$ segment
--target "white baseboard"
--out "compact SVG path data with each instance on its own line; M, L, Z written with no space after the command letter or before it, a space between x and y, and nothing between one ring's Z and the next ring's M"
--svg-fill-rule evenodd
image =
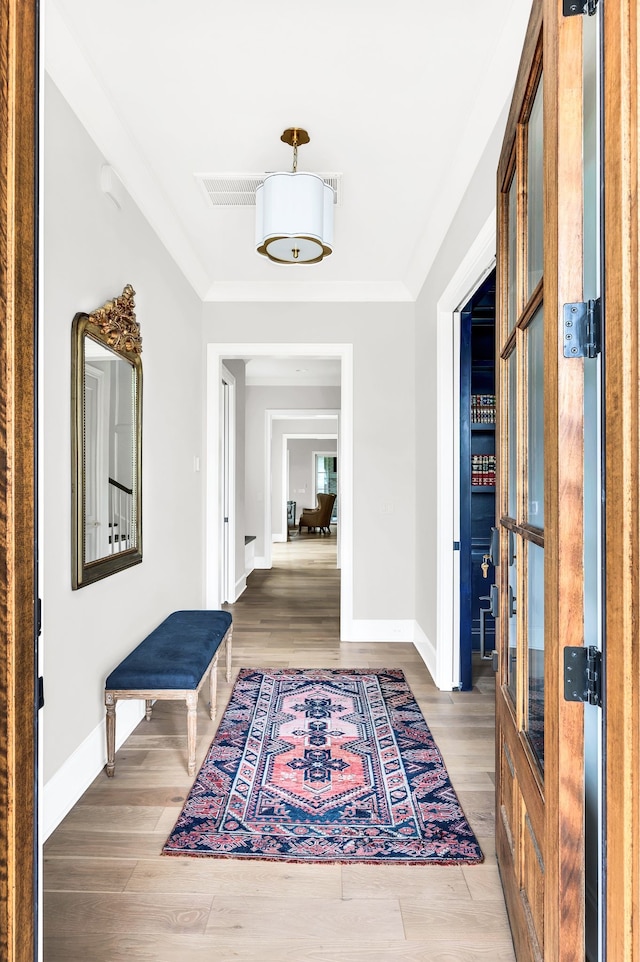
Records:
M236 581L235 588L235 594L234 601L237 601L238 599L246 589L247 585L246 580L246 574Z
M286 543L288 539L286 534L272 534L272 543Z
M254 557L254 568L259 569L270 569L272 564L268 564L265 558L261 556L262 557Z
M433 680L436 681L437 655L436 650L430 640L417 622L414 622L414 644L420 656L424 662Z
M348 625L342 625L341 641L349 642L370 642L374 643L413 642L414 638L414 627L415 623L412 619L400 620L376 620L354 619Z
M104 718L43 787L41 801L40 826L41 841L44 842L61 822L106 764L106 723ZM116 750L123 744L145 715L145 702L136 700L122 700L117 705Z

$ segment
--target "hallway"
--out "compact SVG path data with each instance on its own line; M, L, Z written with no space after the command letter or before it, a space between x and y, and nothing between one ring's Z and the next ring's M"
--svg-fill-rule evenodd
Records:
M284 864L213 859L163 858L158 854L178 815L190 784L184 761L186 742L183 704L158 702L151 723L142 722L117 755L114 780L101 773L45 845L44 886L45 962L184 962L418 962L513 962L514 956L495 859L493 811L494 804L493 673L484 664L478 684L469 693L439 693L411 644L343 644L339 642L339 572L335 567L335 538L309 534L273 546L273 570L254 570L245 593L231 609L234 618L233 667L276 667L394 667L402 668L441 750L462 805L485 854L484 864L470 867ZM202 696L199 704L197 765L201 762L214 733ZM218 719L231 692L219 670Z

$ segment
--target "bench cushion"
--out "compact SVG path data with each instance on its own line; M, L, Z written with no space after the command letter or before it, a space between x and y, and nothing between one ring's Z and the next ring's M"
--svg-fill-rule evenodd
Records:
M233 619L229 612L208 610L187 610L173 613L155 629L131 652L107 678L105 689L112 690L196 689Z

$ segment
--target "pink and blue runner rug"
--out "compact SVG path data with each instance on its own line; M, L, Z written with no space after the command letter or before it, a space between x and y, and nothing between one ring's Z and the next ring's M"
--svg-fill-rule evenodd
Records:
M460 806L439 751L401 670L349 670L241 669L215 737L176 824L164 848L164 854L314 862L422 864L454 864L480 862L483 854Z

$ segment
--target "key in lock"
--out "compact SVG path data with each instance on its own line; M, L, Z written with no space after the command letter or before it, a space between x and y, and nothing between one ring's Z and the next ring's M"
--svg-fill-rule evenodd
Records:
M484 579L487 579L489 566L490 556L489 554L483 554L483 560L481 564L482 573Z

